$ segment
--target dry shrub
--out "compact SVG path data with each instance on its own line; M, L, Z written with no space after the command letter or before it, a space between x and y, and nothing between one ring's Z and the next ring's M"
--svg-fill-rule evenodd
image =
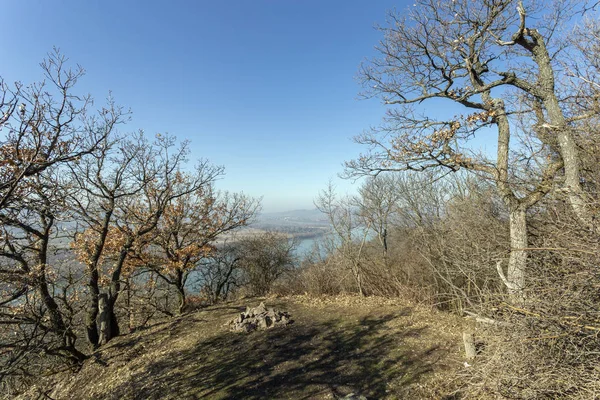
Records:
M477 397L487 393L495 393L511 399L553 399L558 398L581 399L591 399L600 397L600 311L597 306L600 302L600 273L599 267L600 245L597 235L582 228L573 214L559 196L548 198L531 217L530 231L532 240L528 266L528 286L523 300L517 303L496 296L494 301L482 305L482 311L503 324L494 326L485 326L480 335L486 343L486 349L474 367L467 393Z
M456 177L451 180L431 182L432 177L411 176L406 182L400 180L401 186L406 193L398 198L397 209L386 223L385 242L381 237L381 232L375 232L371 240L364 242L357 236L351 244L346 243L342 250L330 244L326 258L310 258L297 274L294 283L297 293L334 294L343 292L356 293L357 287L352 270L360 270L363 292L367 295L409 298L418 302L426 302L444 309L462 312L462 310L488 300L490 294L502 290L495 268L496 261L506 256L508 252L508 235L507 218L501 201L489 182L476 178ZM365 203L359 199L354 199L359 204ZM390 191L400 189L389 187Z
M458 195L448 202L443 218L434 226L422 233L421 241L424 255L436 277L436 288L437 304L443 308L461 313L467 308L476 308L478 304L485 303L490 295L502 290L495 268L495 263L507 256L509 247L508 228L508 218L503 211L503 207L494 190L487 185L475 184L465 195Z
M361 266L364 274L364 282L365 292L369 295L388 297L399 297L420 303L424 302L432 305L435 301L435 279L429 266L416 245L416 236L409 231L396 228L390 235L389 241L392 245L385 257L381 253L381 248L376 242L372 242L364 249L364 261Z
M190 295L186 297L186 302L184 311L188 312L197 310L202 309L212 304L210 297L201 295Z
M296 247L296 242L288 237L284 234L273 232L266 232L261 234L245 238L238 242L240 258L240 266L243 276L242 281L246 288L251 294L260 296L268 294L271 290L273 284L287 272L292 270L295 264L294 251Z
M487 394L514 399L600 399L600 252L600 239L597 234L585 228L574 214L564 193L555 190L530 212L529 222L530 246L527 275L529 286L522 304L510 306L506 298L483 304L482 310L506 325L485 325L479 334L486 343L486 348L470 371L469 382L465 389L466 397L480 398ZM600 208L600 153L595 135L584 135L576 137L580 145L582 165L582 184L584 188L588 207L598 215ZM596 127L583 132L596 132Z
M469 371L469 379L464 391L468 398L481 398L491 394L497 394L509 399L554 399L558 398L581 399L593 399L600 395L600 358L597 350L600 346L600 340L596 331L587 330L577 322L555 315L527 314L514 310L499 318L504 325L486 325L479 331L479 337L485 344L485 349Z
M315 263L304 263L296 270L286 276L284 280L279 283L278 288L278 293L285 294L306 294L318 296L323 295L335 295L343 293L352 293L356 292L356 285L350 272L346 269L342 263L336 262L335 257L331 257L326 260ZM287 293L282 290L282 286L287 286Z
M364 294L385 297L400 297L420 302L433 302L434 294L434 280L424 260L412 245L410 240L403 240L400 246L394 246L386 259L382 259L380 247L374 242L366 243L362 251L360 267L363 281ZM338 252L334 251L322 260L306 259L299 268L285 276L275 284L273 290L280 294L336 295L346 293L358 293L357 286L347 260ZM361 243L356 243L354 247L359 247Z

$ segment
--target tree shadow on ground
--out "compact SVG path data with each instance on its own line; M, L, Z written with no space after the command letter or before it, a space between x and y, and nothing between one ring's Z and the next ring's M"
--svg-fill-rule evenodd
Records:
M111 392L117 398L154 399L164 398L189 399L205 398L212 399L271 399L292 398L296 399L335 398L356 390L371 399L387 397L391 381L397 386L403 386L416 382L425 374L431 371L431 367L441 355L437 348L415 349L403 344L403 339L423 333L424 329L407 327L401 331L389 329L385 324L399 314L389 314L375 317L371 316L349 322L342 319L307 324L297 323L292 326L247 334L225 332L199 341L191 348L182 352L171 352L149 364Z

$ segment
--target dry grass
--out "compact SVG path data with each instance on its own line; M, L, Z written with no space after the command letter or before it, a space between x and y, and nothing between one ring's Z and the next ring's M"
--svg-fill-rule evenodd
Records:
M295 296L283 298L249 299L208 308L174 319L166 320L143 331L118 338L99 350L77 375L63 377L52 383L52 389L44 392L52 399L265 399L334 399L351 392L359 392L371 399L426 398L444 398L459 385L453 378L463 366L460 334L465 323L459 318L396 300L347 296L315 298ZM263 299L267 305L290 312L295 323L289 327L247 334L229 333L223 325L246 305L256 305ZM27 398L44 391L40 387L30 389Z

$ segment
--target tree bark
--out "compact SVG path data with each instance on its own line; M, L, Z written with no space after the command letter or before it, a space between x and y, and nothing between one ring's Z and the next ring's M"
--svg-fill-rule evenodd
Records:
M563 189L567 196L570 206L582 225L591 231L600 234L600 226L595 219L594 213L588 204L587 196L581 185L581 162L573 130L568 124L556 93L554 70L545 40L541 34L535 29L527 29L526 33L534 40L529 41L522 37L519 44L530 50L535 61L539 68L537 86L533 94L541 99L546 110L549 124L543 124L543 128L548 129L556 138L560 155L564 164L564 182Z
M526 279L527 251L525 250L528 246L527 219L525 210L519 208L510 212L510 243L511 247L508 265L508 271L507 278L512 286L508 288L511 295L520 296L522 291L525 287Z
M90 271L90 277L88 285L90 290L90 301L85 318L86 330L86 336L89 344L95 349L99 344L98 326L96 321L99 311L99 291L98 280L99 278L97 269L95 269Z
M86 329L86 336L89 344L95 349L99 344L99 337L97 321L99 310L99 274L98 267L104 250L112 216L115 205L114 199L110 197L108 208L104 215L99 238L94 247L94 251L88 265L88 272L89 276L88 285L90 293L89 303L85 319Z
M104 345L112 338L111 333L111 324L112 320L111 316L111 312L109 309L109 301L108 294L104 293L99 295L99 310L98 323L100 331L98 345Z
M184 285L185 285L183 277L183 271L179 270L177 272L176 288L177 288L178 299L179 303L178 308L178 313L180 316L184 312L186 304L186 296L185 289Z
M527 222L526 211L520 208L510 210L510 253L508 265L508 274L505 276L502 266L502 262L498 260L497 267L497 271L502 281L507 288L512 299L518 302L523 299L523 290L526 284L526 277L527 255L526 249L528 246Z
M121 290L121 273L129 252L134 242L134 237L129 237L122 248L114 270L111 276L111 281L104 310L105 315L100 320L110 320L110 323L106 329L106 334L104 338L104 344L113 338L120 335L120 330L119 323L114 310L115 309L115 305ZM100 313L104 312L100 306ZM99 344L103 344L101 339Z

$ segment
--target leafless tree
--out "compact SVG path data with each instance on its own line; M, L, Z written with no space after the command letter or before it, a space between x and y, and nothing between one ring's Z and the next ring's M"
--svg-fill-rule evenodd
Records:
M364 248L367 241L370 230L372 221L367 219L361 218L358 214L358 209L352 200L348 197L339 199L331 182L327 188L320 193L315 200L315 205L317 209L327 216L331 230L329 250L330 254L339 256L346 269L350 271L355 281L358 292L361 296L365 295L363 279ZM366 222L366 227L361 223Z
M275 232L266 232L261 234L248 236L241 239L236 245L238 254L240 258L239 265L243 272L243 282L251 291L253 295L264 295L268 293L273 283L286 272L292 269L295 265L296 260L294 254L296 243L294 239L290 238L283 234Z
M3 327L11 330L10 335L3 334L0 339L1 358L8 363L3 365L0 380L19 370L25 374L38 366L33 361L33 354L44 354L70 360L74 364L81 363L85 357L77 345L77 329L73 326L78 308L78 289L79 275L53 253L64 242L63 231L72 218L67 205L67 198L73 188L64 177L67 163L76 163L95 149L126 117L126 113L109 99L107 105L96 113L92 108L92 97L74 93L78 81L84 74L83 68L70 69L66 58L56 49L40 64L46 79L26 86L18 81L12 89L0 78L0 237L0 311Z
M232 232L251 223L259 210L260 202L243 194L223 192L216 192L213 187L213 182L208 182L195 191L172 200L167 206L163 216L157 227L157 233L150 250L153 254L151 268L165 281L176 288L179 300L179 314L183 311L186 305L186 284L190 273L197 270L201 261L217 251L215 245L217 240L227 233ZM217 298L223 288L215 288ZM185 179L182 186L187 186Z
M79 205L80 214L85 216L89 229L76 239L75 246L88 266L91 304L87 319L89 334L92 346L104 344L120 333L119 324L115 310L115 305L122 289L123 278L136 269L152 265L152 243L158 232L158 227L170 205L189 194L205 189L222 173L222 167L214 166L204 160L200 160L193 172L184 172L189 150L188 141L177 145L175 136L157 134L155 143L151 143L141 135L132 143L125 142L119 143L120 148L115 159L107 158L111 153L99 153L99 157L83 175L82 189L89 199ZM110 319L104 337L94 336L98 329L96 318L99 310L100 288L99 277L101 260L109 261L108 267L104 269L104 285L107 298L104 315Z
M73 92L78 81L84 74L84 70L78 66L74 69L68 68L68 60L55 48L41 64L45 77L43 81L27 85L17 82L13 89L0 77L0 156L0 210L13 200L26 194L20 183L29 177L33 177L52 165L74 161L94 150L98 144L112 132L116 125L124 121L126 113L109 98L108 103L95 114L91 108L93 101L89 95L79 95Z
M389 107L384 125L356 138L357 142L368 145L369 151L356 160L347 163L347 175L375 174L390 170L465 169L492 179L510 212L511 249L506 277L499 263L497 271L510 292L518 294L526 286L527 236L527 211L548 193L559 180L581 222L595 230L593 211L587 204L580 182L581 172L579 153L575 142L573 125L588 114L571 115L563 100L557 77L561 70L559 63L565 43L557 39L567 28L580 3L567 0L555 2L550 6L536 2L522 3L510 0L450 1L418 0L408 13L391 12L388 26L383 28L384 38L378 49L381 56L364 65L361 74L367 97L380 97ZM496 157L488 158L468 146L473 138L492 134L496 135L497 149ZM462 108L464 114L441 117L422 114L423 106L443 103Z
M358 210L359 217L364 219L363 225L371 227L381 245L384 262L387 266L388 250L388 235L390 228L398 217L400 209L399 204L403 194L397 188L401 185L402 175L398 173L389 173L370 177L362 184L358 190L358 195L354 197L353 202L356 206Z
M93 152L76 163L69 164L71 180L75 189L70 196L70 203L80 225L74 231L74 247L81 261L85 264L87 269L89 297L88 308L85 319L87 339L90 345L97 346L99 342L99 335L97 323L100 290L101 286L100 277L107 272L104 265L107 257L107 242L114 241L117 212L118 207L130 198L139 195L147 183L136 175L136 158L145 151L148 144L140 133L132 139L120 138L114 135L105 138Z
M236 245L236 241L234 237L231 243L226 242L218 246L216 250L207 257L202 259L198 269L198 273L200 284L200 292L205 292L210 296L209 301L213 303L226 299L233 291L241 286L243 281L241 274L241 265L242 255L240 251L241 247Z
M57 226L64 217L65 203L63 186L58 183L60 179L54 167L47 167L44 172L27 179L28 186L28 196L20 199L18 203L10 202L0 214L0 221L2 225L2 247L0 254L4 264L0 271L0 276L6 289L2 302L3 323L8 325L31 324L38 333L52 335L54 343L50 342L45 350L49 354L68 357L76 362L81 362L85 357L75 346L77 338L73 327L68 324L60 304L59 296L51 291L52 283L56 278L58 266L51 264L51 242L59 232ZM41 306L35 311L28 307L31 297L36 298L35 303ZM69 307L70 300L65 305Z

